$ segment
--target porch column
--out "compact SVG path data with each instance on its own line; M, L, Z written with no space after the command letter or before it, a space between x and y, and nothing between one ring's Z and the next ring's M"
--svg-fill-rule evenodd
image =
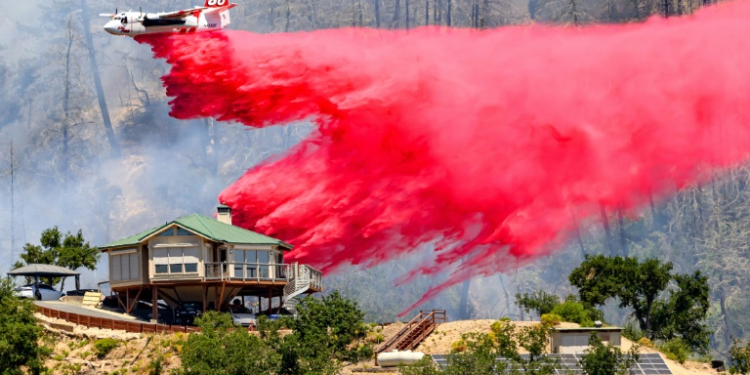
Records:
M75 278L75 280L76 290L80 290L80 275L76 275Z

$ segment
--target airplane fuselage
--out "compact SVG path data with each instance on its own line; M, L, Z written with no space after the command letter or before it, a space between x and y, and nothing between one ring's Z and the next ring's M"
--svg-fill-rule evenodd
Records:
M104 25L104 30L113 35L136 36L134 35L165 33L190 33L203 31L220 30L223 26L220 13L211 13L207 14L198 10L194 14L179 18L174 18L162 17L167 13L154 13L124 12L114 15L111 20Z

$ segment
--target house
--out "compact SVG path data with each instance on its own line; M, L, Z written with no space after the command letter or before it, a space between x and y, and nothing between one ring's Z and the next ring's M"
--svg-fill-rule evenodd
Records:
M181 218L99 247L109 258L110 287L117 297L119 304L129 313L139 300L151 302L154 320L158 319L157 301L161 300L174 308L185 302L201 303L204 311L223 306L234 298L257 297L259 307L265 298L269 309L274 298L278 298L277 308L293 309L293 298L300 295L324 291L321 283L322 273L309 266L285 263L283 257L285 253L292 250L292 246L286 242L232 225L231 210L228 206L219 206L216 220L195 214Z
M551 335L551 349L552 353L571 354L582 353L589 348L589 340L593 332L596 333L604 344L609 344L620 347L621 343L622 328L618 327L600 327L557 328L553 328Z

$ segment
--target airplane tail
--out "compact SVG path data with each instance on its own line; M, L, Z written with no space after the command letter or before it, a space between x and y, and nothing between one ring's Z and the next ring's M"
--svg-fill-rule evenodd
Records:
M220 24L222 29L227 26L231 23L230 17L229 10L237 6L237 4L231 3L230 4L230 0L206 0L204 6L206 8L211 8L205 11L205 13L207 20L209 20L209 23L213 23Z
M217 8L224 7L230 5L230 1L228 0L206 0L204 6L204 7L209 8Z

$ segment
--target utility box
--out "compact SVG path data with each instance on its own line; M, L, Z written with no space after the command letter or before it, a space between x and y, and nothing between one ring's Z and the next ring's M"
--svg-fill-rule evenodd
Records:
M592 333L597 333L604 344L609 344L619 347L621 343L622 328L618 327L581 327L579 328L553 328L551 335L551 349L552 353L569 354L582 353L589 348L589 340Z

